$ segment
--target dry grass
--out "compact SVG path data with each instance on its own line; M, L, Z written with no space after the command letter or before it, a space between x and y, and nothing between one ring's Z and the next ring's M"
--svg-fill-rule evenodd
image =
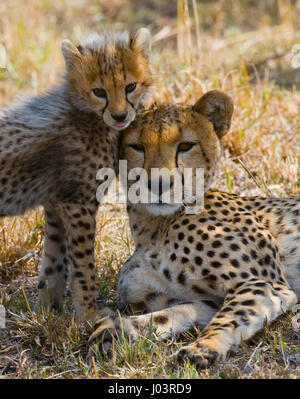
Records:
M7 70L0 70L0 106L9 105L17 97L29 92L38 92L52 85L58 78L63 69L63 62L59 49L61 40L67 37L76 41L92 30L101 30L109 27L124 28L148 25L154 34L154 68L157 78L157 97L158 101L193 102L210 88L223 88L234 98L235 110L231 132L225 139L225 152L216 181L217 188L238 193L283 196L299 194L300 96L297 89L300 74L290 67L292 45L300 41L297 11L292 1L259 2L259 11L248 1L178 1L178 15L175 1L130 1L125 8L122 0L100 1L67 1L28 0L25 7L18 1L11 0L8 4L0 5L0 21L1 39L7 50L8 60ZM291 315L285 316L244 344L226 362L200 372L192 365L178 366L170 356L182 342L191 339L195 331L178 338L177 342L159 342L150 329L148 337L141 338L135 348L130 348L126 341L116 343L113 358L107 359L98 354L93 366L87 365L85 344L92 327L88 323L77 325L73 317L71 299L67 297L64 315L47 314L35 309L37 300L36 279L43 238L43 214L40 208L18 218L0 219L0 301L8 311L7 329L0 332L0 375L16 378L261 378L300 378L300 336L291 327ZM134 248L124 207L104 205L98 215L96 250L99 290L109 305L116 306L116 283L120 268ZM268 9L269 3L274 3L277 7Z

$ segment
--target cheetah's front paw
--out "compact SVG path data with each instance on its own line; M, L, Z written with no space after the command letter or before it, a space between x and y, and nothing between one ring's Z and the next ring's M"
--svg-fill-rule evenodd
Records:
M110 352L114 339L118 339L122 335L122 331L120 321L120 319L117 314L111 315L103 318L97 321L94 326L94 330L89 339L87 344L90 351L93 345L97 345L101 352L106 353Z
M210 366L218 357L218 353L207 348L199 343L195 343L184 347L179 350L177 354L177 357L180 362L183 362L184 360L188 360L196 364L200 368L205 368Z
M118 340L123 337L127 337L131 345L135 344L137 337L137 335L133 333L132 329L128 327L128 323L126 319L122 319L119 315L115 314L103 318L97 321L94 326L94 331L90 337L88 341L89 352L93 351L95 344L99 350L103 353L108 354L112 349L114 340Z

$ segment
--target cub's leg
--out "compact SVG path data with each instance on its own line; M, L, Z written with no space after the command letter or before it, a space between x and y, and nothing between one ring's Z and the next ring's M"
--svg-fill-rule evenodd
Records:
M45 208L45 226L44 247L44 251L38 285L40 302L45 307L51 307L57 309L61 308L63 303L63 296L65 291L68 269L68 264L66 256L66 237L65 230L57 209L48 205Z
M196 341L191 344L180 349L178 353L179 358L189 359L194 362L200 367L204 367L208 366L215 360L224 360L229 350L233 349L242 342L240 340L246 340L263 328L264 322L270 323L285 311L291 308L297 301L295 293L284 283L270 283L258 280L242 284L235 291L232 295L227 295L224 304L218 313L213 317L209 323L200 334Z
M60 208L60 214L66 231L67 249L67 255L70 267L70 286L72 294L73 302L77 315L79 319L89 320L94 323L113 314L110 309L104 308L100 310L96 305L96 272L94 260L94 246L97 204L96 202L82 204L70 203L63 203Z
M97 208L96 204L87 204L63 203L60 207L60 214L66 231L67 249L67 255L70 266L70 285L73 302L77 315L81 319L88 319L94 322L97 317L96 302L95 303L96 286L95 284L96 274L94 258L95 219Z
M41 300L46 302L49 296L53 307L57 302L61 304L66 283L67 275L67 267L69 263L70 275L70 286L74 305L76 313L79 319L87 319L95 322L113 314L108 308L100 309L97 308L95 299L96 293L96 273L94 259L95 218L97 209L97 205L93 203L85 205L70 203L64 203L54 210L46 206L46 222L45 251L39 285L41 292ZM48 281L48 290L45 285L45 281Z

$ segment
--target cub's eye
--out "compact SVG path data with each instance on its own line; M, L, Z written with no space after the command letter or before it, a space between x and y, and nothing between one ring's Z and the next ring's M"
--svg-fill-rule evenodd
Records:
M130 93L134 91L136 89L137 83L132 83L128 84L125 88L125 92L127 93Z
M188 151L195 146L195 143L191 143L185 142L187 143L180 143L178 146L178 151L179 151L183 152Z
M96 88L92 90L95 96L102 98L106 98L106 91L104 89L98 88Z
M128 146L136 151L140 152L144 152L144 146L140 144L132 144Z

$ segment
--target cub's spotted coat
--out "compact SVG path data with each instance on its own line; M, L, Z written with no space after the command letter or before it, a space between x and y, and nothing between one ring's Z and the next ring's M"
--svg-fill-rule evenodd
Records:
M0 212L1 216L22 214L27 210L43 204L45 211L45 234L44 253L39 280L40 297L42 304L57 308L62 305L67 278L68 269L70 269L71 287L74 303L78 316L94 320L103 315L96 309L95 298L96 289L95 278L94 251L95 217L98 206L96 195L97 186L101 183L96 181L97 170L103 167L117 169L120 130L132 122L135 118L138 107L143 104L151 90L152 84L152 75L150 67L150 35L147 29L140 29L132 38L126 33L115 33L108 35L92 35L77 48L69 41L63 41L62 49L66 62L66 72L62 84L52 90L47 94L31 98L14 107L1 110L0 115Z

